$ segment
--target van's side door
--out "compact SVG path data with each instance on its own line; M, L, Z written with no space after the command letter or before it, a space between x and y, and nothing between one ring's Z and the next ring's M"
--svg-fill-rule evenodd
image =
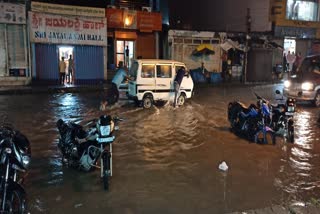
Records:
M166 101L170 99L171 87L173 79L172 66L172 64L157 64L156 67L156 93L157 99L163 100L167 100Z
M139 94L142 94L149 91L150 92L154 93L156 88L155 75L155 64L149 63L143 63L141 66L141 72L139 80L137 83L137 90Z

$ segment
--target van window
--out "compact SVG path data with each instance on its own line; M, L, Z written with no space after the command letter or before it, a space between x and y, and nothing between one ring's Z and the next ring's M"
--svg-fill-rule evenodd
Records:
M153 78L155 77L154 73L155 69L155 65L145 64L142 65L141 73L141 77L144 78Z
M157 78L171 78L172 76L172 66L170 65L157 65Z
M138 68L139 65L138 62L134 62L131 67L129 72L130 78L131 76L133 80L136 80Z

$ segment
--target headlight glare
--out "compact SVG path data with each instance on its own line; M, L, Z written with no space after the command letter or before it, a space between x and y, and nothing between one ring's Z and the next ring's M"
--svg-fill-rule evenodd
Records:
M287 88L289 88L291 84L291 82L287 80L284 82L284 87Z
M305 91L312 90L313 90L314 86L313 83L308 82L302 83L301 87L302 89L303 90L307 90Z

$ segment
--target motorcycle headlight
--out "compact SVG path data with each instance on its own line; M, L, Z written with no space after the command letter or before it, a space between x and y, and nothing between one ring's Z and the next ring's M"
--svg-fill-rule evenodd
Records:
M302 90L307 90L305 91L312 90L314 89L314 84L309 82L304 82L304 84L303 82L301 86Z
M28 167L30 163L30 156L26 155L23 155L22 158L22 163L25 168L29 168Z
M284 87L287 88L289 88L291 86L291 82L288 80L287 79L284 83Z

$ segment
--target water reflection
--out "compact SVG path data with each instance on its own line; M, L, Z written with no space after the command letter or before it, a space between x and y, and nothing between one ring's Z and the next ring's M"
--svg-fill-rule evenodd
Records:
M316 118L312 108L308 111L300 109L295 115L294 121L295 123L295 141L293 145L285 145L286 149L284 149L284 156L282 160L283 164L280 169L280 173L281 179L277 179L276 185L278 186L286 192L290 194L290 198L294 198L295 203L300 203L302 198L306 195L313 195L312 190L317 189L319 190L319 182L317 178L318 172L319 155L315 151L319 151L319 147L318 144L315 144L316 135L319 131L315 125Z

